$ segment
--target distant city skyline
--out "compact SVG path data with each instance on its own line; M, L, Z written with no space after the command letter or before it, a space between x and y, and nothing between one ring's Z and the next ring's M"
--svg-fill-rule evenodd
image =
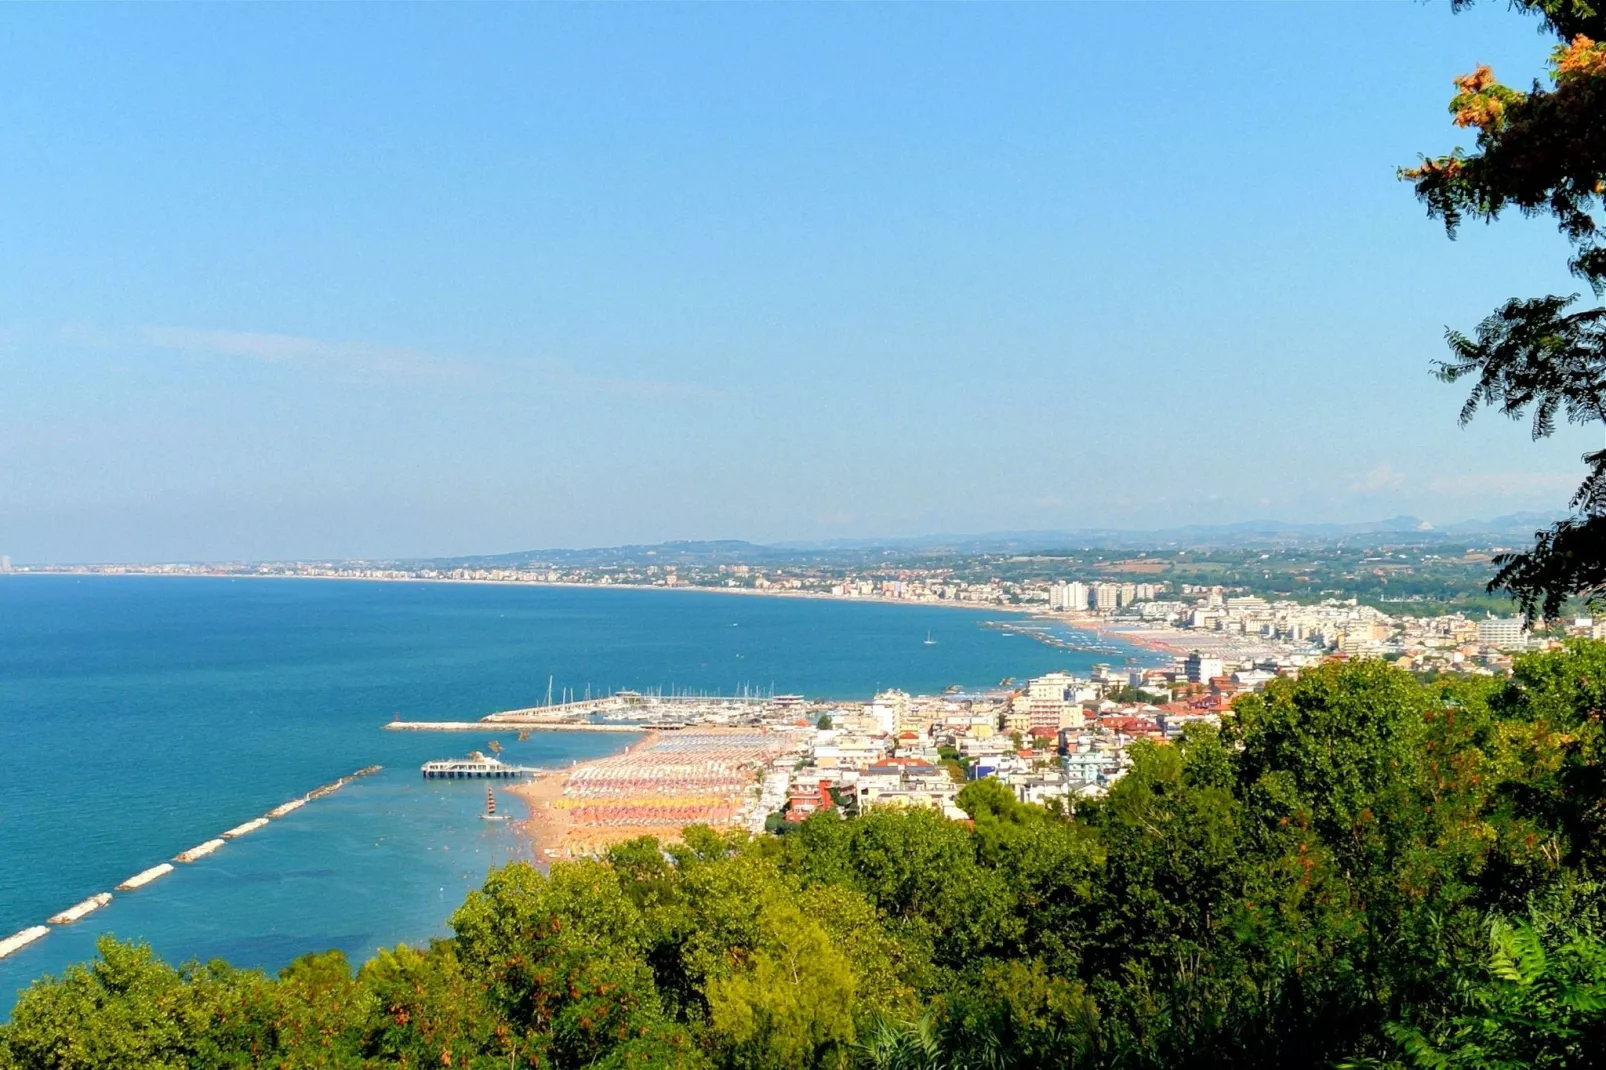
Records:
M1561 268L1566 242L1543 220L1469 226L1452 244L1393 170L1471 139L1446 114L1453 76L1486 61L1514 85L1539 74L1549 42L1504 8L1392 5L17 8L0 86L0 126L14 147L0 185L0 548L16 562L406 558L721 538L769 542L1106 527L1138 530L1262 519L1343 523L1411 513L1437 523L1564 507L1599 436L1571 429L1532 444L1525 425L1487 418L1456 428L1463 392L1430 376L1446 324L1465 330L1508 296L1579 290Z

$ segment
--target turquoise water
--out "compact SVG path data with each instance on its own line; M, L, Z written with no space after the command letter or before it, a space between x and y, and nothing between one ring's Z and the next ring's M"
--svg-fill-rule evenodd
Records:
M259 830L0 961L0 1014L8 1013L15 991L35 977L92 956L97 934L145 939L170 960L213 957L275 969L300 953L338 946L358 961L382 946L444 933L446 917L489 866L528 852L516 829L480 821L484 782L423 782L417 765L484 746L494 735L389 733L380 728L390 718L463 719L542 701L551 675L558 689L680 688L730 693L743 686L860 700L880 686L930 692L954 683L977 687L1060 668L1084 671L1093 660L979 626L987 611L660 591L315 581L11 575L0 577L0 916L0 936L16 931L310 789L372 763L386 768ZM548 733L523 742L501 735L509 760L540 766L590 758L622 748L632 737Z

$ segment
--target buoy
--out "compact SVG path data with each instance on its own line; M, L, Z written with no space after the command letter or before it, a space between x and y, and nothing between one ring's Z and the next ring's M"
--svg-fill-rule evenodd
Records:
M41 938L49 932L48 926L42 925L37 925L21 931L12 936L0 941L0 958L3 958Z
M57 925L63 925L75 922L109 903L113 896L109 893L99 893L47 919L50 924Z
M182 862L189 863L210 854L226 844L222 838L216 838L205 842L181 853L174 860Z
M117 890L126 891L134 890L144 886L161 877L173 872L174 866L170 863L165 862L141 872L129 878L117 886Z
M221 834L224 839L233 839L247 834L268 824L270 819L264 817L251 820L226 831Z

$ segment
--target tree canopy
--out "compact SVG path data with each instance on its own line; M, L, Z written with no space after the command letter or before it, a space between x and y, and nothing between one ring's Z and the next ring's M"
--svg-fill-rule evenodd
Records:
M1606 241L1597 218L1606 196L1606 7L1583 0L1515 0L1512 6L1533 13L1559 42L1549 58L1549 83L1519 89L1500 83L1486 65L1458 78L1450 108L1456 125L1477 131L1475 149L1428 157L1403 172L1432 216L1441 219L1452 237L1467 218L1492 222L1510 208L1526 216L1551 216L1574 247L1569 267L1599 298L1606 294ZM1529 418L1535 439L1553 434L1559 418L1575 424L1606 424L1606 307L1580 305L1578 293L1511 299L1468 333L1447 331L1451 357L1436 366L1444 381L1474 383L1460 418L1464 425L1481 408L1494 408L1514 419ZM1538 533L1532 549L1496 558L1500 569L1489 588L1511 591L1528 617L1554 617L1575 596L1598 608L1606 607L1606 451L1585 454L1587 474L1570 503L1572 515ZM1454 0L1458 9L1472 0Z

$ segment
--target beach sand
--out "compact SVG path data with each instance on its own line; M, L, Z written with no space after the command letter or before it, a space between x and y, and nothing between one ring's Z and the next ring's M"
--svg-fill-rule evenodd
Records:
M669 843L678 840L685 825L699 823L728 827L751 800L766 761L791 747L785 736L752 730L708 728L671 733L649 733L621 754L584 763L510 790L525 800L530 812L525 825L540 863L597 854L612 844L648 835Z
M507 789L525 801L530 814L522 825L531 839L536 859L542 863L572 857L576 854L591 854L598 845L596 838L576 828L568 809L560 804L571 777L575 772L595 762L582 762L574 766ZM648 732L620 752L626 755L648 748L661 737L662 733Z

